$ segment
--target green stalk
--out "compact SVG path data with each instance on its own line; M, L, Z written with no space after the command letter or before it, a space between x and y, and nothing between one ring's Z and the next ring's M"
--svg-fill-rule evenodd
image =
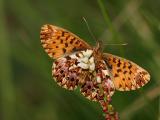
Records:
M100 8L103 16L107 25L108 25L109 28L113 33L114 29L112 25L112 23L109 17L108 13L103 4L102 0L97 0Z
M112 33L111 38L112 40L118 43L121 41L122 41L122 36L120 36L114 27L111 20L110 19L108 12L105 7L102 1L103 0L97 0L99 6L102 14L106 23L106 25L107 25L110 32L111 35ZM121 55L124 56L124 51L122 47L122 45L119 49Z
M103 0L97 0L99 6L102 14L106 23L108 27L108 28L112 34L112 39L117 40L117 34L116 30L115 30L113 25L110 19L108 12L105 7L102 1Z

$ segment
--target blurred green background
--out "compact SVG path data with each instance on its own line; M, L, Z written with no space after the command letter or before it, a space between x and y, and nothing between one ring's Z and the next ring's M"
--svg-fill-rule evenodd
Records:
M0 3L0 79L0 120L103 120L102 111L98 103L92 102L84 98L77 90L73 92L61 88L52 80L51 71L52 61L44 51L40 43L39 33L42 25L48 23L60 26L71 31L87 41L90 44L94 46L95 42L89 33L82 17L86 18L93 32L97 38L102 40L106 43L128 43L128 46L105 46L105 52L109 52L129 59L135 62L149 71L151 75L151 81L146 86L139 90L128 92L116 92L112 98L113 105L119 113L122 120L160 120L160 69L160 0L96 0L17 0L1 0Z

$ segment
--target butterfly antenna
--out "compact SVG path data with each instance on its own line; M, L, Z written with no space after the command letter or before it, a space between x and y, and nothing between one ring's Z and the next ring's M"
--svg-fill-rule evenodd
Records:
M106 45L114 45L112 46L117 45L124 46L129 44L127 43L121 43L123 44L119 43L121 44L103 44Z
M85 23L90 34L94 40L98 43L100 41L98 41L90 28L90 27L86 19L85 18L84 16L83 19Z

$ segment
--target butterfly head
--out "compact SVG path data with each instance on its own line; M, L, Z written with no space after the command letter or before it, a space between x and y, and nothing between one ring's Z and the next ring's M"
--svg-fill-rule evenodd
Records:
M102 46L101 42L97 42L95 47L93 48L93 52L94 56L98 59L102 59Z

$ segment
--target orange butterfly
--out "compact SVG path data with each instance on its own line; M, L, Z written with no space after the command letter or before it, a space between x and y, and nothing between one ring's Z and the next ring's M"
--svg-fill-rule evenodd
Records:
M115 90L126 91L135 90L145 85L150 80L150 76L148 72L136 64L130 61L108 53L102 53L99 42L96 47L92 47L85 42L77 36L70 32L66 30L56 26L50 25L44 25L41 29L40 36L41 42L43 47L49 56L56 60L53 64L52 71L52 75L55 81L61 86L69 90L74 90L78 85L82 94L87 98L94 101L104 101L112 96Z

